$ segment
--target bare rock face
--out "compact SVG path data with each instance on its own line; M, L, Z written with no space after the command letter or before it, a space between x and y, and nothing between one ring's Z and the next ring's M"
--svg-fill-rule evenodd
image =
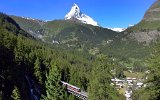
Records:
M145 14L143 20L148 21L155 21L159 20L160 22L160 0L157 0L148 10Z
M141 43L143 42L144 44L144 41L147 45L148 44L153 41L157 39L160 35L160 32L156 30L152 30L154 31L142 32L130 33L129 39L130 38L131 38Z
M157 0L156 2L151 5L151 6L146 12L143 18L140 23L136 24L138 25L133 26L131 30L133 31L127 36L129 39L133 39L139 42L140 43L144 43L148 44L153 41L158 40L156 39L160 38L160 22L159 24L160 20L160 0Z

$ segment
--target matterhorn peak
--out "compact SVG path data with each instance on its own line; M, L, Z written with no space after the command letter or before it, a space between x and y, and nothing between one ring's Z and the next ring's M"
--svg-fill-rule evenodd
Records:
M72 7L72 9L80 11L80 8L79 7L75 2Z
M85 14L83 14L80 10L79 6L75 3L74 3L69 13L67 15L66 13L65 20L75 20L73 21L77 20L79 22L86 23L84 24L89 24L94 26L98 26L98 23L95 21L90 17Z
M65 16L65 20L70 19L73 17L75 17L79 18L81 14L81 13L80 9L77 4L74 3L69 13Z

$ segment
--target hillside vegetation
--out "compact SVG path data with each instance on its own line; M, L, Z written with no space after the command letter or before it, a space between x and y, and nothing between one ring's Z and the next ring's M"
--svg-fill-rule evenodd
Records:
M69 51L65 50L45 44L40 41L33 38L27 35L20 32L22 29L19 28L18 24L14 23L11 21L5 21L11 18L4 14L0 14L0 21L2 20L4 22L0 26L0 66L1 64L0 79L3 81L0 81L1 86L0 87L0 99L5 100L9 100L11 99L16 100L20 99L25 100L27 99L30 100L35 98L49 100L53 99L58 100L76 100L78 99L69 94L64 91L67 91L63 87L60 82L61 80L69 83L79 87L83 90L88 92L89 94L93 94L96 89L101 89L101 91L97 92L96 96L104 100L107 98L114 100L120 99L124 100L123 96L119 95L117 91L110 85L110 78L113 76L109 73L113 63L106 57L101 57L97 58L87 54L75 51ZM102 84L100 80L104 75L108 77ZM96 79L94 79L94 73L96 73ZM106 96L106 93L104 94L105 91L108 91ZM90 95L89 98L93 98ZM100 85L95 85L95 83L98 84ZM98 68L100 70L95 70ZM16 34L14 30L16 30ZM103 74L102 70L103 68ZM29 85L32 84L32 86Z
M44 100L76 100L79 99L66 92L66 87L62 86L61 81L64 81L78 87L82 90L88 92L88 100L124 100L125 98L119 93L124 93L124 89L119 92L111 85L111 78L115 78L121 79L125 77L133 77L142 78L147 75L145 83L146 87L145 86L138 90L133 90L132 100L160 100L160 63L159 64L160 57L160 43L159 39L160 33L159 14L156 12L160 12L159 8L160 0L157 0L146 13L142 21L136 25L127 29L126 31L119 33L113 31L105 28L88 25L69 20L61 20L47 21L47 22L35 19L25 18L14 16L9 16L0 12L0 81L0 100L32 100L36 98ZM145 71L149 71L151 73L144 74ZM127 73L132 72L134 73Z
M141 58L139 59L145 58L148 54L149 56L149 47L145 46L146 45L142 43L138 43L136 40L132 39L128 39L127 35L122 33L118 33L111 30L105 28L88 25L68 20L59 20L44 22L41 26L39 20L34 20L26 19L14 16L15 17L12 17L21 27L23 29L34 36L38 36L41 35L41 40L49 44L56 45L59 47L62 47L66 49L73 49L82 52L88 53L97 56L103 55L107 55L112 58L116 58L119 60L125 60L132 58L137 59ZM29 24L33 23L34 27L30 27L31 25Z

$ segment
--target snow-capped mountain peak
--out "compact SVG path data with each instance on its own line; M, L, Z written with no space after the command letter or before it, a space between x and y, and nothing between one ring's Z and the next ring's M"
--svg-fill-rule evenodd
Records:
M113 30L111 31L121 32L126 30L126 28L107 28L109 29Z
M71 19L76 20L77 20L83 23L88 24L95 26L99 26L97 25L99 24L90 17L85 14L83 14L80 10L80 9L78 5L74 3L69 13L67 15L66 13L65 20L73 20Z
M80 18L81 14L80 9L77 4L74 3L69 13L65 16L65 20L70 19L72 18L70 17Z

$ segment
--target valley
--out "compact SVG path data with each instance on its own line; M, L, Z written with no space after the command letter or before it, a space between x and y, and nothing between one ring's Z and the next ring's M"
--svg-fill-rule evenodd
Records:
M158 13L160 13L160 0L156 0L146 12L140 22L127 28L104 28L93 18L82 12L79 6L74 3L69 12L64 17L64 19L53 20L47 21L2 13L0 13L0 100L159 100L160 96L160 62L159 64L160 56L160 17Z

